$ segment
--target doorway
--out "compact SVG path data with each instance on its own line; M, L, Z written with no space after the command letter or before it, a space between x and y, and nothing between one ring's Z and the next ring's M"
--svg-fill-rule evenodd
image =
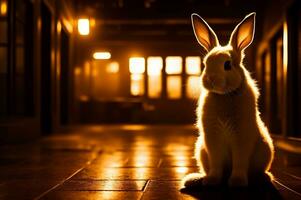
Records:
M68 120L69 106L69 89L68 91L69 85L69 36L67 32L63 29L62 28L61 35L61 39L60 43L61 47L61 60L60 58L61 64L60 62L61 67L60 80L60 121L61 125L65 125L68 124L69 118Z
M47 134L51 133L52 131L52 106L51 83L51 23L52 25L51 20L52 16L50 11L46 4L44 3L41 4L42 24L41 49L41 129L42 133Z

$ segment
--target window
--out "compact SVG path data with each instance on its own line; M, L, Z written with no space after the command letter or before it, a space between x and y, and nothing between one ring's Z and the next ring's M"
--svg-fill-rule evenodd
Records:
M130 87L130 92L132 96L142 96L146 94L148 98L160 98L163 90L163 77L167 81L165 86L167 98L173 100L181 98L183 93L182 88L186 86L186 94L183 95L193 99L198 98L200 91L201 58L198 56L189 56L185 58L185 63L184 60L181 56L168 56L165 60L159 56L150 56L146 59L143 57L133 57L129 58L129 67L131 84ZM163 71L164 61L165 63L165 70ZM186 72L186 77L184 73L184 72ZM164 72L165 76L162 76Z
M131 90L130 88L131 95L136 96L140 96L144 95L144 81L145 63L145 59L142 57L131 57L129 60L129 70L131 74Z
M0 4L0 63L1 61L0 70L0 97L1 95L0 102L0 117L6 115L7 113L7 103L8 105L7 98L7 92L8 66L7 67L8 61L8 49L7 32L8 34L7 20L7 16L6 18L7 12L7 2L5 1L1 1Z
M201 62L201 58L197 56L191 56L185 58L185 66L186 74L188 75L187 79L186 90L186 96L189 98L195 99L199 97L200 93L200 86Z
M161 96L162 86L162 75L163 61L162 57L148 57L147 62L147 66L148 84L148 97L153 98L158 98Z
M177 99L181 98L182 88L182 79L181 75L183 66L182 65L182 57L176 56L168 56L170 57L166 57L166 71L165 71L167 75L167 89L166 87L167 94L167 98L173 99Z
M199 76L189 76L187 79L187 88L186 93L187 91L187 96L188 98L197 99L199 97L200 93L200 84L201 80Z
M201 61L200 57L196 56L192 56L190 57L186 57L185 61L185 65L186 73L189 75L200 75L201 71L200 65L201 67Z
M168 98L172 99L176 99L181 98L182 85L181 76L170 76L168 77L167 78L167 94Z
M176 56L170 56L166 58L166 73L170 75L179 74L183 73L182 72L182 57Z
M271 62L270 53L271 52L267 51L263 54L263 62L264 66L263 66L265 70L264 73L264 79L265 85L264 83L265 89L264 87L265 95L264 99L265 105L264 104L265 112L265 113L267 117L267 123L269 127L270 127L268 114L270 113L271 103Z
M110 63L106 65L106 72L108 73L112 73L112 74L120 72L119 71L119 63L115 61L114 62L110 62Z
M131 95L136 96L142 96L144 93L144 78L142 74L132 74L131 77Z
M92 65L92 83L91 81L92 87L92 97L96 99L118 98L120 94L120 78L119 67L119 63L115 61L103 60L93 60Z
M135 74L143 74L145 71L145 59L142 57L132 57L131 59L130 57L129 63L130 73Z
M277 130L273 132L280 134L282 130L282 124L283 116L283 112L284 98L283 100L284 94L284 79L283 60L283 38L281 37L279 37L276 42L276 82L277 106L277 111L275 117L277 118L276 121L277 121L275 124L275 130Z

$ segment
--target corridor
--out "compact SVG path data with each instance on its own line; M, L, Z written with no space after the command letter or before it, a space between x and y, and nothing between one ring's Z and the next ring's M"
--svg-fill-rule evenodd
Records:
M38 140L20 144L1 146L0 161L0 199L98 199L104 200L111 199L134 200L138 199L151 200L199 199L203 200L236 199L266 199L275 200L279 199L294 200L301 199L301 192L300 155L298 158L288 151L277 149L277 158L274 162L272 171L275 176L274 186L263 186L259 184L246 189L232 190L224 188L199 189L195 191L181 191L181 180L185 174L198 171L193 155L193 146L197 133L193 126L153 126L131 125L121 125L117 126L84 126L71 128L64 130L64 134L55 134L49 137Z
M180 199L219 200L223 199L252 200L296 200L301 198L301 0L175 0L171 1L163 0L0 0L0 200L38 199L121 200L175 200ZM241 128L234 137L243 137L238 146L244 147L225 156L236 156L232 179L240 185L246 185L244 169L248 161L242 152L248 152L248 145L256 145L248 137L254 133L255 116L259 113L273 140L276 153L272 168L275 178L273 183L251 178L249 187L232 189L226 186L183 189L181 181L186 174L199 171L194 156L194 146L197 136L196 124L200 117L210 118L204 126L214 125L212 131L216 133L216 127L226 130ZM214 102L213 113L203 106L196 112L198 105L205 103L204 96L232 97ZM211 143L211 152L223 146L214 139ZM216 178L221 170L219 163L222 159L217 159L216 171L210 178ZM251 78L256 82L260 95L256 101L255 87ZM215 59L215 50L220 50L220 45L225 46ZM218 150L216 158L226 152ZM259 150L261 158L268 158Z

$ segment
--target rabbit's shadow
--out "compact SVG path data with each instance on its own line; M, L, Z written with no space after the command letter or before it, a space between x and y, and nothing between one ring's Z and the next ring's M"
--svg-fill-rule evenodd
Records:
M279 192L273 184L273 183L269 182L262 185L263 184L256 185L252 185L248 187L234 188L229 188L228 186L224 185L223 185L216 187L201 186L201 185L195 187L183 188L179 191L182 193L190 195L197 199L204 200L229 200L227 199L236 200L283 200L283 198Z

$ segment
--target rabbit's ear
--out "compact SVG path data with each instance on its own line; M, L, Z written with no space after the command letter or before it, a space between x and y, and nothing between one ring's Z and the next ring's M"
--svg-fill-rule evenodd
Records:
M191 17L194 33L197 39L198 43L202 46L209 52L214 47L219 45L219 43L218 39L216 35L209 25L207 24L205 20L195 13L191 15Z
M230 42L229 42L234 49L239 51L243 51L246 48L252 43L254 35L255 29L255 19L256 13L254 12L246 16L235 28L232 33L230 38Z

